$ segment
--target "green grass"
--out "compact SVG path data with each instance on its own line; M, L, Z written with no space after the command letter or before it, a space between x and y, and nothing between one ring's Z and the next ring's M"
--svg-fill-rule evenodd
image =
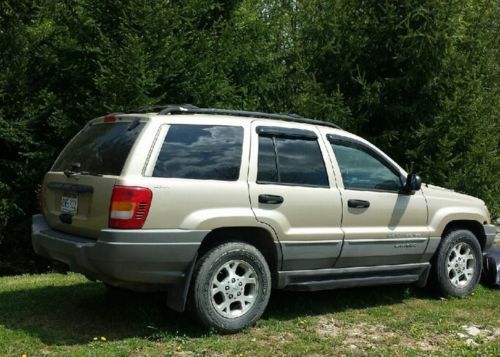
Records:
M380 355L500 355L500 291L480 287L469 298L444 300L413 287L403 286L364 288L313 293L273 292L268 309L257 325L235 335L221 336L203 329L188 315L167 310L162 294L109 293L102 284L89 282L79 274L47 274L43 275L8 277L0 278L0 356L79 355L91 356L118 355L151 356L164 355L214 355L249 356L314 354L319 355L344 355L357 354ZM459 333L466 334L462 325L475 325L482 331L478 337L459 337ZM467 338L474 342L475 346L467 346Z

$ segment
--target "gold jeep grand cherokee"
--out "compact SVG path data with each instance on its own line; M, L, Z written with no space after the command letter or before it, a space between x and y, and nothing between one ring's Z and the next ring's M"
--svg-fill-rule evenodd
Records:
M430 277L443 294L462 296L471 293L480 278L483 252L491 246L496 234L484 202L473 197L425 184L414 174L405 172L396 162L370 143L330 123L297 116L167 105L146 113L112 114L92 120L69 142L45 177L41 194L42 214L33 216L32 244L38 254L66 263L72 270L112 287L167 291L167 304L182 312L189 301L202 324L222 332L234 332L254 323L265 310L272 288L308 291L380 284L415 283L423 287Z

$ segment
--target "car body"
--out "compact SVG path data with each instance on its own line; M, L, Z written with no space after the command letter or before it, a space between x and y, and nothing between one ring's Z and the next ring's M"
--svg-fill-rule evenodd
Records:
M481 266L481 254L491 246L496 231L484 202L476 198L420 182L418 177L405 171L387 155L366 140L328 123L293 116L176 106L169 106L161 110L148 113L115 114L91 120L62 152L52 168L45 176L42 188L42 213L33 217L32 245L38 254L66 263L72 270L111 286L140 290L166 290L168 306L183 311L188 297L194 294L195 308L202 322L223 332L234 332L254 322L265 308L271 287L280 289L313 290L380 284L415 283L424 286L433 268L440 263L447 272L451 288L440 290L453 295L465 295L476 285ZM465 240L460 244L450 234L465 231ZM233 296L251 296L248 300L231 303ZM453 242L442 248L444 238ZM232 261L222 259L233 254ZM205 305L214 307L209 312ZM445 250L443 258L437 256Z

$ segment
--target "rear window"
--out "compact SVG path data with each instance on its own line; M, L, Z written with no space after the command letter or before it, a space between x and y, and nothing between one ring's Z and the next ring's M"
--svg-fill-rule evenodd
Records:
M234 126L208 125L171 125L164 141L152 175L156 177L208 180L236 181L239 176L241 162L243 135L243 128Z
M258 164L257 183L271 183L297 185L325 187L329 187L329 183L327 174L321 151L317 140L307 140L278 137L273 137L259 136L259 145Z
M144 123L134 122L124 122L102 123L94 124L86 128L78 134L64 150L53 166L52 171L62 171L70 169L75 164L80 164L81 171L85 171L97 174L110 175L120 175L125 162L136 139L144 127Z

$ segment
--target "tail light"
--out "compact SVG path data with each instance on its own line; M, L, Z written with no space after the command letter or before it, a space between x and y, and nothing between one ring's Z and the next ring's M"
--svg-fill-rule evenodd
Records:
M117 118L114 114L109 114L104 117L104 122L115 122Z
M139 229L143 227L148 214L152 199L152 192L148 188L128 186L114 186L111 199L109 218L109 228L128 229Z

